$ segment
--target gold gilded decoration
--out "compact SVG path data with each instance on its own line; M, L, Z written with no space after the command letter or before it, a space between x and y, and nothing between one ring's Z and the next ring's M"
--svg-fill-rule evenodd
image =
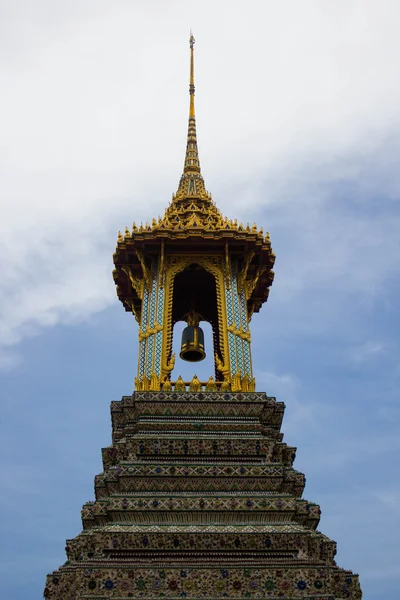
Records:
M127 302L129 305L134 316L136 321L140 324L140 320L141 316L140 311L137 310L132 299L131 298L127 298Z
M225 301L224 270L222 260L222 256L216 255L207 256L198 255L171 255L167 257L166 264L165 296L164 313L164 328L162 358L162 364L167 364L172 348L172 318L173 286L175 276L191 264L197 264L209 272L215 277L216 287L218 318L218 328L221 333L220 338L220 346L223 359L227 364L227 368L229 371L229 357L226 349L228 346L227 333L227 323Z
M228 242L226 242L225 245L225 267L226 283L227 289L231 289L231 270L230 266L229 253Z
M196 375L194 375L194 376L190 383L189 387L189 391L195 392L200 391L202 387L200 382Z
M123 272L125 272L129 279L133 288L136 292L139 298L139 299L143 299L143 279L134 276L130 267L128 266L122 266L121 268Z
M153 373L152 372L150 379L150 390L152 391L156 391L160 390L160 378L157 374Z
M245 392L249 391L249 379L247 375L247 374L242 378L241 383L241 389L244 393Z
M161 382L160 378L156 373L152 372L149 378L145 375L140 378L138 377L135 378L135 387L136 391L159 391L161 388Z
M173 353L169 361L163 363L162 368L162 372L164 376L166 376L173 370L175 365L176 355L177 354Z
M165 242L166 241L162 240L161 245L160 266L160 288L162 289L164 286L165 268L164 270L165 250Z
M262 266L257 268L256 272L253 278L245 281L245 289L246 299L250 298L258 282L260 277L265 271L267 267L266 266Z
M184 314L183 320L185 320L188 326L193 326L197 327L202 319L201 315L196 312L195 310L191 310L190 312L185 315Z
M256 389L256 382L254 377L249 381L248 386L248 391L250 392L254 392Z
M231 381L231 388L232 392L236 392L241 391L242 387L241 386L241 374L239 373L237 373L233 375Z
M195 39L191 31L190 36L190 81L189 88L190 100L190 104L189 117L195 117L194 96L195 92L194 77L194 47Z
M219 357L217 353L215 355L215 362L216 368L222 375L225 383L226 382L230 382L230 370L229 366L224 364L222 360Z
M246 253L245 261L244 266L238 277L238 287L239 293L245 286L245 282L247 278L248 269L251 262L254 256L254 250L251 251Z
M194 37L190 36L190 79L189 86L190 102L186 149L183 170L177 191L162 217L154 218L144 224L133 223L131 231L125 227L125 235L119 233L114 260L116 268L114 274L118 295L127 310L132 311L137 320L144 318L139 336L140 346L139 372L157 373L159 381L149 378L140 384L143 389L158 388L170 382L174 390L175 384L170 381L175 362L172 352L174 285L176 275L190 265L198 265L212 274L215 280L216 314L213 318L214 353L218 353L213 376L224 381L214 381L218 390L235 388L244 390L253 388L250 349L240 341L251 342L248 324L253 312L258 310L266 299L273 277L272 267L275 257L272 251L269 235L255 225L239 223L237 219L229 219L222 214L206 189L201 171L197 141L195 105L194 58ZM232 256L239 267L237 274L237 288L232 293L244 293L247 306L243 305L237 321L228 327L227 311L232 311L225 292L233 286ZM235 356L235 351L247 353L246 379L232 372L230 353ZM201 315L186 315L187 322L196 325L202 319ZM228 347L228 332L234 333L236 350ZM146 302L146 311L141 308L141 302ZM202 298L197 311L204 312L201 306ZM155 335L161 331L156 344ZM207 381L201 384L205 390ZM230 315L230 324L235 318ZM183 384L178 381L178 388Z
M228 331L229 331L250 343L251 341L251 335L249 329L248 331L244 331L242 326L239 328L237 328L237 324L235 322L230 326L228 326Z
M163 218L153 219L151 224L141 225L132 230L131 234L125 236L125 241L134 238L145 239L149 237L159 237L164 238L171 237L190 237L194 235L204 237L210 232L215 232L220 237L248 240L254 242L261 243L264 249L268 250L272 261L275 256L270 247L270 239L264 236L261 229L246 227L237 224L236 220L230 220L223 216L208 192L202 193L200 188L204 188L204 182L200 173L184 173L181 178L180 189L172 198L172 202L165 211ZM124 242L124 236L118 236L118 242ZM189 187L188 178L191 184Z
M186 391L186 388L185 383L182 378L183 377L179 376L175 384L175 391L180 392Z
M256 310L260 308L261 304L261 302L257 302L253 301L248 308L247 315L249 323L250 322L252 318L253 314Z
M188 131L186 152L184 166L184 171L179 183L178 189L173 201L177 201L189 198L195 198L203 200L208 203L212 200L210 194L206 191L203 178L201 174L197 143L195 111L195 105L194 100L195 96L194 73L194 38L191 34L190 41L190 78L189 89L190 99L189 114Z
M141 314L135 307L133 302L132 301L131 307L132 313L134 316L134 317L138 324L140 324Z
M156 322L153 328L148 325L145 331L139 331L139 341L143 341L142 340L147 338L152 335L155 334L163 329L163 326L157 323Z
M149 378L145 377L141 379L135 377L135 387L136 391L158 391L162 389L164 391L170 391L183 392L187 391L194 392L199 392L203 390L207 392L232 391L255 392L255 378L250 379L246 376L242 378L240 372L232 378L234 380L215 381L212 375L207 381L200 381L196 374L191 381L184 381L180 375L176 381L172 381L168 378L163 381L154 374Z
M217 391L217 386L215 381L213 377L211 376L210 376L207 382L205 387L206 391L212 392Z
M221 387L221 391L230 391L231 389L231 384L229 380L224 380L222 383Z
M135 251L141 265L143 274L143 277L148 290L152 289L151 288L152 282L151 272L148 268L145 261L144 253L139 249L135 248Z
M263 249L268 251L272 262L274 256L270 247L270 242L268 234L264 237L262 229L258 230L257 225L244 227L242 223L238 224L237 219L229 220L221 214L211 196L206 190L201 172L197 141L195 109L194 56L194 38L191 34L190 41L190 76L189 91L190 99L187 143L183 171L176 194L172 198L172 202L166 210L163 218L153 219L151 225L147 223L138 228L133 224L131 238L144 240L148 237L155 238L161 237L161 267L163 267L164 245L164 240L170 237L176 238L197 236L206 237L211 234L217 234L217 239L227 236L241 239L255 243ZM228 288L230 286L229 267L226 272ZM161 268L161 289L164 284L163 268ZM123 236L119 233L118 242L124 242ZM125 239L129 241L129 232L126 231Z
M141 391L146 391L150 389L150 379L146 376L144 375L141 379L137 378L135 378L135 384L136 390Z

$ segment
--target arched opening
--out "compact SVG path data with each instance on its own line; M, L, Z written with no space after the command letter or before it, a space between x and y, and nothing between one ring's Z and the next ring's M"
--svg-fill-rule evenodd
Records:
M208 374L207 379L211 374L217 381L221 381L221 373L215 372L214 363L214 357L215 353L221 354L220 349L218 315L217 294L215 277L199 264L192 263L175 276L173 290L172 316L173 338L173 350L177 356L177 361L174 372L178 372L177 366L179 365L183 372L188 373L188 364L191 375L196 374L200 377L199 373ZM185 363L179 359L181 332L186 325L185 318L193 310L200 316L201 327L205 322L210 324L212 330L207 332L207 328L202 327L204 332L209 334L205 336L206 348L206 359L198 363ZM174 327L180 321L179 326ZM207 363L203 367L201 363ZM204 371L207 365L207 372Z

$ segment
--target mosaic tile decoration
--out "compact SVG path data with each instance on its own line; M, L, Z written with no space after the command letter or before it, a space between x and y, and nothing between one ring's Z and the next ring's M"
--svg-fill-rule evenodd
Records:
M104 471L95 478L95 500L84 504L82 511L83 532L66 543L67 563L47 576L44 597L53 600L125 600L129 598L187 598L192 600L226 598L254 598L318 600L359 600L361 596L358 576L337 566L335 561L336 543L317 531L321 511L318 505L303 499L304 475L293 468L296 449L282 441L281 427L284 405L262 392L170 392L142 391L111 404L113 444L102 451Z

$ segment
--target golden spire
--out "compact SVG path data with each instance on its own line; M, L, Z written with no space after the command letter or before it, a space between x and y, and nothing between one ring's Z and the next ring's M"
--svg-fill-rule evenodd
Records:
M187 142L184 166L183 172L176 195L174 199L179 200L190 198L197 198L206 200L210 200L210 196L205 189L204 182L201 172L197 143L196 126L194 97L195 93L194 76L194 46L195 40L191 31L189 40L190 50L190 77L189 90L190 98L189 117Z
M190 104L189 117L195 118L194 96L195 92L194 77L194 45L195 41L194 37L191 31L189 40L190 46L190 83L189 88L190 100Z

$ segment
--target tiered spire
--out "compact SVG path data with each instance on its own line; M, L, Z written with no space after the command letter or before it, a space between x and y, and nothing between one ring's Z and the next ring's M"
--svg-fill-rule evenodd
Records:
M190 101L187 142L183 173L176 195L173 199L180 200L193 197L205 200L210 200L210 196L206 190L201 172L197 143L196 124L194 98L195 94L194 73L194 47L195 39L191 32L189 41L190 47L190 80L189 87Z

